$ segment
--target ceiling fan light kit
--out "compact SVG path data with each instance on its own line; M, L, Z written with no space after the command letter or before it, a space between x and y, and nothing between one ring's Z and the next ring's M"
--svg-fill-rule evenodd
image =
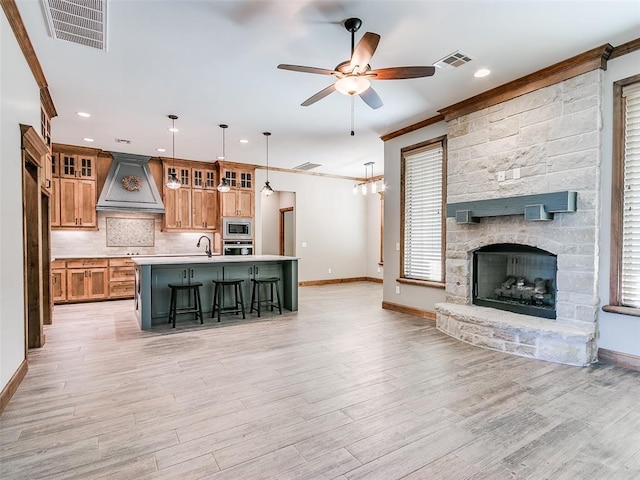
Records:
M172 127L168 129L172 134L172 170L169 176L165 185L168 188L174 190L181 188L181 184L175 173L175 133L178 131L175 127L175 120L179 118L175 115L172 114L167 116L172 120Z
M333 75L337 80L332 84L304 101L301 106L309 106L324 98L335 91L351 96L358 95L372 109L383 107L383 102L371 86L370 80L388 80L418 78L432 76L435 72L435 66L417 66L393 67L376 70L372 70L369 63L378 46L380 35L370 32L364 34L356 46L355 43L355 34L363 23L359 18L349 18L344 21L344 28L351 33L351 59L338 64L333 70L315 67L285 64L278 65L279 69L308 73L327 75Z

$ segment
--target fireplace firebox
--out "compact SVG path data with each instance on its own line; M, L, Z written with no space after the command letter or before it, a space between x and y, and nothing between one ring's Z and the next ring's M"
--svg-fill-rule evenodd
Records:
M493 244L481 248L475 251L473 257L473 304L534 316L552 319L556 319L556 290L557 256L551 253L531 246L513 244Z

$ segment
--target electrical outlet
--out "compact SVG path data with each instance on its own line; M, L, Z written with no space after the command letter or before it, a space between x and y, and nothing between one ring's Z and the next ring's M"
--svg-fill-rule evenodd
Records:
M381 272L381 268L379 267L377 267L377 272L380 273Z
M307 242L302 242L301 246L303 247L301 248L306 248L307 246Z
M519 167L513 169L513 179L520 179L521 177L521 171Z
M332 273L332 269L330 267L328 270L329 275L330 274Z
M505 181L506 177L506 172L504 171L500 171L498 172L497 173L497 179L499 182L504 181Z
M396 243L396 251L400 251L400 243L398 243L400 242Z
M400 287L398 284L395 288L395 292L398 296L400 293Z

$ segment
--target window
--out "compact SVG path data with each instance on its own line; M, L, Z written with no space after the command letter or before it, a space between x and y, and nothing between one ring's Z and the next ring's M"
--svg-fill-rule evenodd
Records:
M612 206L612 231L610 304L623 309L610 309L621 313L640 315L629 310L640 309L640 75L614 83L613 163Z
M439 139L402 150L402 177L401 181L402 195L402 266L401 277L405 279L439 283L444 283L444 263L443 259L444 243L444 204L444 170L445 146L444 137Z

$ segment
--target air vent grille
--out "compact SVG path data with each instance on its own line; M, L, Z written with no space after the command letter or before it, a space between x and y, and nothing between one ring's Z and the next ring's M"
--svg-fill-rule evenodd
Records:
M293 169L300 170L305 170L305 171L313 169L321 166L321 164L307 162L294 167L293 168Z
M459 51L456 51L446 56L435 63L434 62L434 66L443 69L450 69L454 68L459 67L471 61L472 57Z
M42 0L50 31L54 38L64 40L75 43L106 51L107 47L106 37L107 5L107 0Z

